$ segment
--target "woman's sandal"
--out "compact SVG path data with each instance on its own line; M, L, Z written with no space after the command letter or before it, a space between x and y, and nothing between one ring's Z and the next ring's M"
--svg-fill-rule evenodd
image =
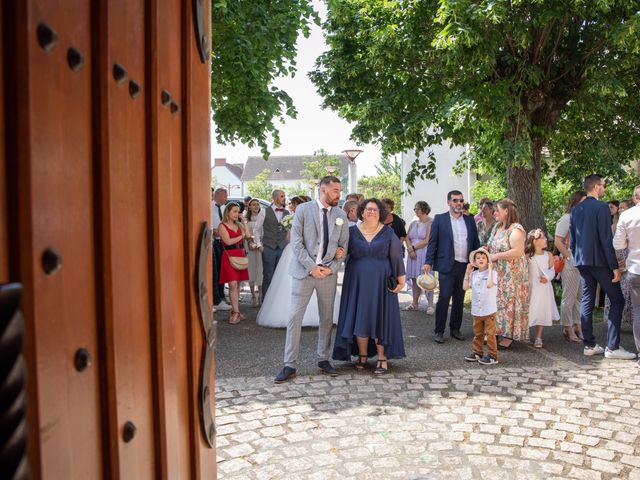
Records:
M513 343L513 339L506 337L502 337L498 343L497 346L499 350L505 350L511 348L511 347Z
M388 366L388 362L386 358L379 358L377 362L376 367L373 372L376 375L382 375L387 373L389 368L383 368L382 365L385 364Z
M241 315L239 311L232 311L229 319L229 323L232 324L236 324L240 322L242 320Z
M572 328L567 328L563 330L563 335L564 339L568 342L581 343L582 341L575 333Z
M539 338L535 338L534 342L534 346L535 348L540 349L543 347L543 342L542 338L538 337Z
M415 311L419 309L418 305L416 305L410 304L409 306L405 307L404 311Z
M368 357L367 355L358 355L358 360L355 364L355 369L357 370L361 370L367 367ZM363 362L362 358L363 359L365 360Z

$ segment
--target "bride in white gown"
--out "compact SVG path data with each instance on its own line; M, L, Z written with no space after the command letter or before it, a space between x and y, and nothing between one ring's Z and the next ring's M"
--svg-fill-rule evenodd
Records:
M289 266L293 252L291 246L287 245L284 250L276 268L273 278L257 316L257 324L264 327L277 328L286 328L289 319L291 299L291 277L288 272ZM303 320L302 327L318 327L319 323L319 316L316 293L314 291L307 307ZM340 292L338 287L336 294L334 305L333 323L337 325L340 301Z

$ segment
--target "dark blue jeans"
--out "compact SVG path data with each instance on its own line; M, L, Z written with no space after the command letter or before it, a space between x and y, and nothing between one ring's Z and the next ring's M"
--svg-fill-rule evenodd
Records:
M440 272L438 276L439 286L439 297L436 306L435 316L436 318L435 333L444 333L450 300L453 299L451 309L450 321L449 323L450 331L459 331L461 327L463 312L465 292L463 289L463 284L467 263L463 263L455 261L453 269L449 272L444 273Z
M607 336L607 345L610 350L615 350L619 348L620 336L621 318L625 303L621 288L620 283L612 283L613 273L608 267L595 267L577 266L581 276L583 295L580 309L582 330L585 346L592 347L596 345L595 338L593 332L592 320L593 310L596 299L596 286L599 285L609 298L611 303L609 317Z

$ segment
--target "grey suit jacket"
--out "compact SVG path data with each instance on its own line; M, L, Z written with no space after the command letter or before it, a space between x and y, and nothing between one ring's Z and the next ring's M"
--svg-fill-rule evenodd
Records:
M321 231L320 210L317 201L302 203L296 209L291 231L291 245L293 254L289 269L289 273L293 278L300 279L307 277L316 265L316 258L321 247ZM328 215L329 231L329 242L327 250L323 258L323 264L331 268L333 274L337 274L339 268L345 257L335 260L335 252L338 247L342 247L346 250L348 246L349 232L349 226L347 217L344 211L337 207L332 207Z

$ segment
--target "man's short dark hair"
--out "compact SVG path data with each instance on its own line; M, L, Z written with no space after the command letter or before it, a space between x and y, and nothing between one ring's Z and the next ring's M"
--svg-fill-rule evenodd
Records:
M447 201L450 201L452 197L452 196L457 195L463 195L461 191L457 190L453 190L449 192L448 191L447 197Z
M320 185L324 185L327 186L331 184L329 183L341 183L341 181L338 177L330 175L323 177L320 182Z
M583 188L588 192L593 191L597 185L601 183L602 179L605 178L601 175L597 174L592 174L585 177L583 184Z

